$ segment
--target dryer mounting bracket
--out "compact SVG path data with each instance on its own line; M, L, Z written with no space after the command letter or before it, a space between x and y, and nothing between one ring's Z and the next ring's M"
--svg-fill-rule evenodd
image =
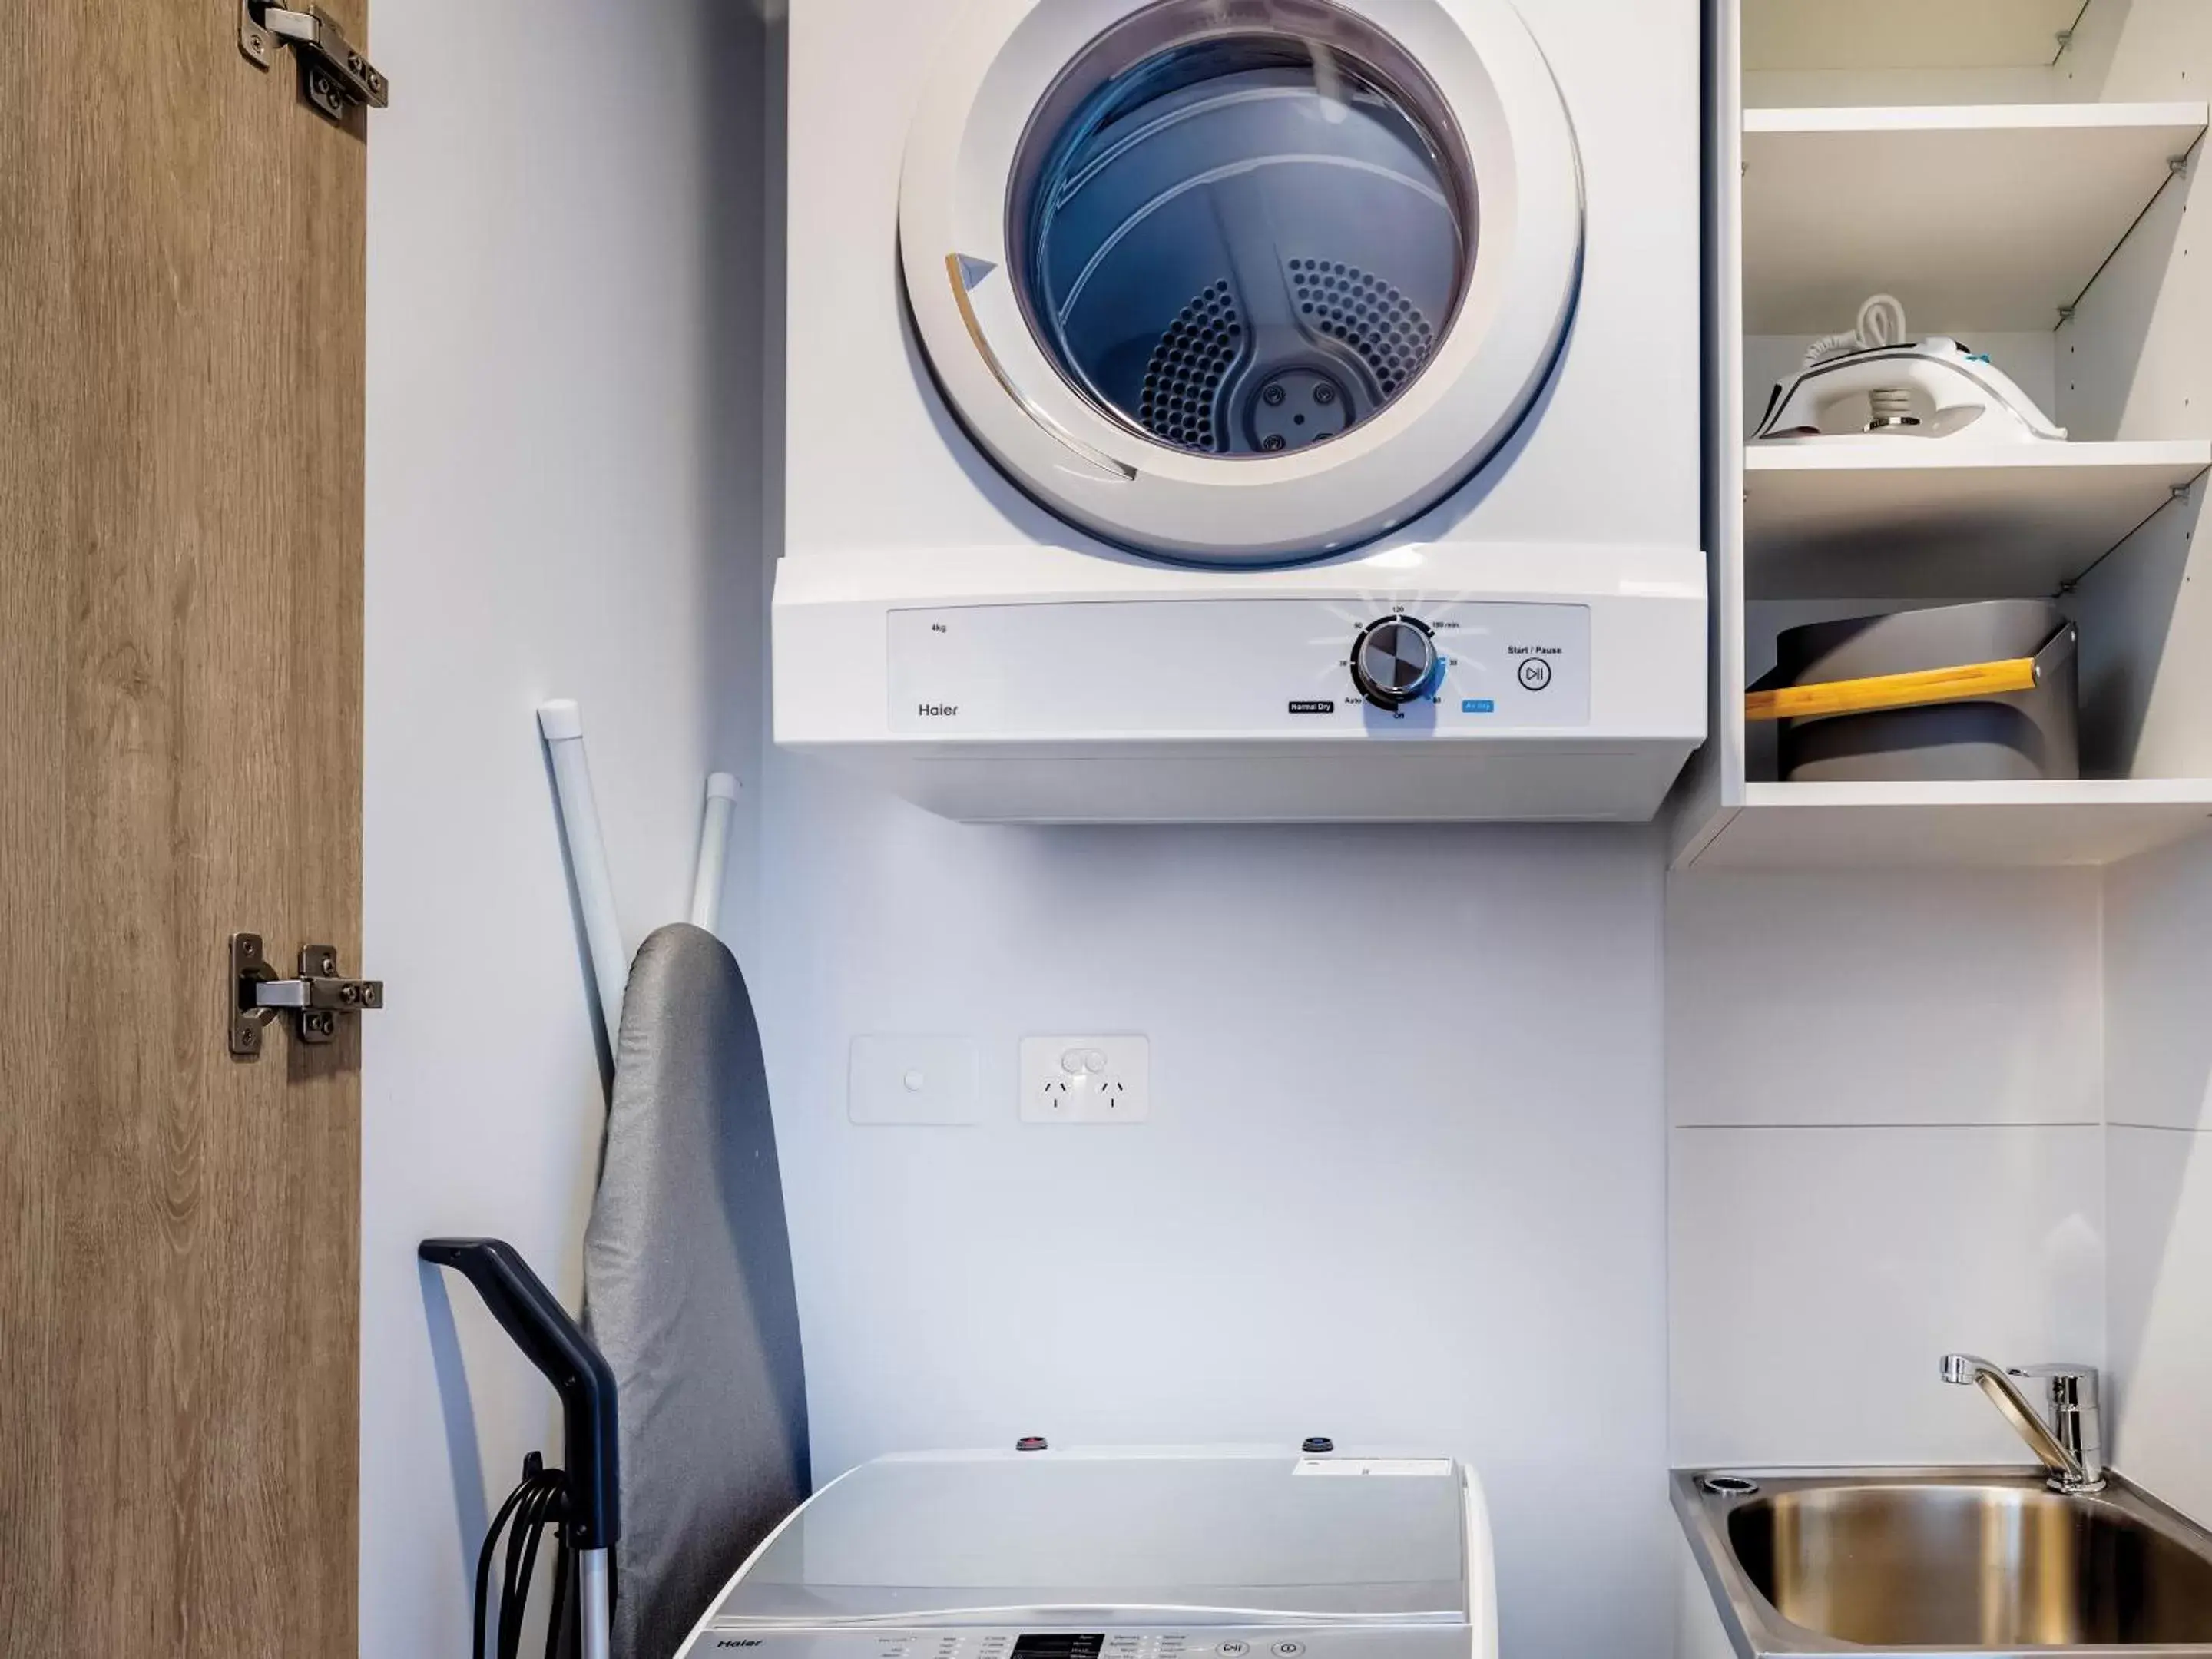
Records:
M242 54L262 69L272 68L277 45L289 43L300 61L302 91L310 105L331 122L343 123L351 106L384 107L388 104L389 82L347 39L337 21L317 5L293 10L260 0L240 0L239 39Z

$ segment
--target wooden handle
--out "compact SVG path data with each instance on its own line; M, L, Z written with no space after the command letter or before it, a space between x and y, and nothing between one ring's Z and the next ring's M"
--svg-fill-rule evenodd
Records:
M2037 685L2036 659L2024 658L1748 692L1745 702L1745 719L1759 721L1868 712L1989 697L2031 690Z

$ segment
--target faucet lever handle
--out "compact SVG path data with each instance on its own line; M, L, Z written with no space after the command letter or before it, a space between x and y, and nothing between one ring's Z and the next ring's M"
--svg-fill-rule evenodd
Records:
M2034 1377L2069 1377L2094 1379L2099 1374L2096 1367L2082 1364L2061 1362L2039 1364L2007 1368L2015 1376Z
M2061 1409L2075 1409L2097 1405L2100 1396L2100 1374L2096 1367L2057 1362L2012 1368L2013 1376L2044 1382L2051 1406Z

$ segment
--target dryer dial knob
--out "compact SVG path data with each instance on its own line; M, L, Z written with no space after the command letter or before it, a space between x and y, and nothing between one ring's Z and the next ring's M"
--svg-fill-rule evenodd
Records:
M1382 708L1395 710L1432 694L1442 678L1443 663L1428 626L1413 618L1401 615L1386 617L1369 624L1358 635L1352 653L1352 673L1357 689L1368 702Z

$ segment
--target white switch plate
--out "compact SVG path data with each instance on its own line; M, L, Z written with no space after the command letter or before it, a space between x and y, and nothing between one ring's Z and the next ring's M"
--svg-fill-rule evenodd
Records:
M1021 1119L1032 1123L1131 1123L1146 1121L1149 1115L1148 1040L1140 1035L1024 1037L1020 1044Z
M981 1121L980 1059L974 1040L957 1036L864 1036L852 1040L848 1076L848 1115L853 1123L870 1125L969 1125Z

